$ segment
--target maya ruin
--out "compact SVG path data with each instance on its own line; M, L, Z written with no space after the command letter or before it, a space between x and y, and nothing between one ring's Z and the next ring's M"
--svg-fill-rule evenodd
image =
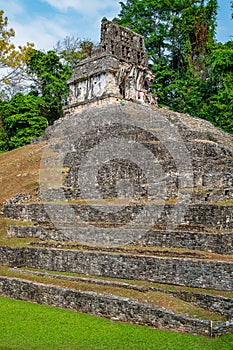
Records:
M26 246L0 246L0 264L19 270L23 268L33 268L36 275L41 270L82 274L86 283L109 285L114 283L122 288L137 290L141 293L160 292L222 316L219 321L180 314L156 304L143 302L118 295L102 294L92 290L88 291L69 289L28 281L23 273L21 278L0 277L0 294L12 297L75 310L128 322L142 324L159 328L209 336L217 336L233 332L233 298L229 295L233 288L233 210L230 201L233 197L233 151L232 136L217 129L207 121L158 107L156 94L150 90L154 77L149 67L143 37L127 29L107 21L102 23L100 44L92 54L77 65L69 82L69 104L63 108L65 116L46 129L45 135L36 142L45 142L40 168L39 191L36 199L24 194L19 194L6 202L2 211L4 216L18 221L8 227L8 237L33 239ZM135 285L136 281L144 282L145 286Z

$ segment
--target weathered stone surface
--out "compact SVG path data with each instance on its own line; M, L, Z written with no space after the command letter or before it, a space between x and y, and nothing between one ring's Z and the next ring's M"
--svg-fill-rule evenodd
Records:
M231 333L233 328L232 324L224 324L218 325L213 328L211 326L211 322L176 314L170 311L153 306L142 304L138 302L132 301L127 298L99 294L92 292L84 292L72 289L58 287L39 283L35 283L19 279L13 278L0 277L0 294L9 297L24 300L36 302L40 304L50 305L58 307L70 309L72 310L115 319L115 320L152 326L158 328L166 329L208 336L217 336L224 334Z
M232 254L233 220L232 199L233 177L232 167L233 161L232 137L216 129L208 122L164 109L156 109L128 102L123 106L113 104L106 107L90 108L80 113L67 116L46 131L45 136L50 144L48 151L56 155L44 162L51 173L51 186L45 175L42 199L46 204L22 204L15 202L6 204L3 211L7 217L32 221L42 228L11 228L9 233L19 235L28 233L40 238L104 244L123 244L128 243L197 249L221 253ZM98 159L94 161L86 178L89 188L96 188L99 195L108 206L108 212L96 203L86 200L80 184L80 172L83 160L92 152L100 147L100 156L111 147L112 139L120 143L120 152L124 152L124 158L116 156L117 144L112 153L112 159L108 161ZM145 159L148 151L156 163L159 175L149 179L151 158ZM56 154L63 157L56 186L53 186L54 181L53 167L57 169ZM148 195L148 184L157 186L158 191ZM138 148L138 144L144 148L142 153L140 147L134 156L132 145ZM94 183L88 180L97 168ZM64 150L63 141L69 142L69 148ZM179 204L184 213L179 213ZM192 179L185 185L186 178ZM121 204L121 199L125 200L125 205ZM73 200L77 203L67 203ZM182 205L183 194L185 201ZM171 152L175 147L175 153Z
M221 313L221 314L226 316L228 320L232 321L233 319L233 299L216 295L206 294L197 293L193 292L192 293L182 290L180 291L169 291L168 293L172 294L183 300L191 303L206 309L213 312Z
M114 277L128 279L134 279L173 284L204 288L210 288L222 290L233 290L233 263L221 261L208 261L195 259L167 258L162 258L150 256L123 254L114 254L98 252L78 251L73 251L54 249L21 247L17 248L0 247L0 264L8 264L13 267L25 266L56 271L63 271L79 273L98 276Z
M136 214L138 208L128 209L123 216L122 211L111 216L97 211L93 211L88 205L72 204L46 204L46 206L39 204L6 204L3 209L4 215L9 218L31 221L42 227L9 227L9 234L21 237L32 236L43 239L62 240L72 240L78 242L101 243L119 244L117 237L112 234L112 230L118 227L121 231L121 226L130 221L135 212ZM161 214L156 223L157 226L162 225L164 229L154 229L147 231L138 240L135 232L140 226L139 224L126 230L126 234L128 238L128 242L141 245L184 248L202 250L218 253L233 254L233 222L232 217L233 215L232 206L211 205L203 204L201 205L190 205L187 209L184 217L176 230L166 228L166 224L170 214L174 210L174 205L165 205ZM76 216L82 215L88 222L92 222L92 232L89 232L84 222L77 225ZM204 232L209 229L220 230L224 230L227 232ZM102 238L99 233L98 228L102 224ZM53 222L51 223L48 213L52 214ZM73 216L71 208L75 211L75 216ZM143 232L143 223L141 227ZM107 224L111 221L111 225ZM95 224L97 228L95 232Z
M199 250L212 252L220 254L233 254L233 232L218 232L214 233L208 232L203 232L201 226L199 231L191 231L192 228L190 226L190 231L185 231L185 229L181 231L157 230L147 233L143 236L136 242L134 242L135 245L154 246L162 247L181 248L189 249L194 250ZM15 234L20 236L20 229L16 228ZM22 237L27 236L27 233L25 232Z
M216 129L212 125L205 121L163 109L154 109L128 102L121 108L117 105L113 104L106 107L100 107L90 111L85 110L83 116L80 116L80 124L76 115L68 116L58 123L57 127L64 133L71 131L71 137L75 136L73 130L71 130L71 125L82 125L82 120L89 120L89 124L93 123L93 129L81 140L75 140L73 152L66 155L66 160L67 166L72 165L72 158L76 165L77 170L81 157L88 151L107 138L122 137L130 142L139 142L152 152L164 170L166 168L166 185L171 191L175 192L177 185L177 171L174 157L169 152L167 148L171 142L178 147L176 131L181 136L186 149L186 154L192 163L193 181L193 185L190 191L195 202L209 202L228 201L232 199L233 176L232 168L233 164L233 150L231 136ZM160 129L163 123L164 133L168 137L168 141L159 139L160 133L154 134L148 130L149 123ZM139 129L132 125L130 122L141 118L144 123L144 128ZM68 185L69 178L75 188L75 177L71 168L66 180ZM102 125L96 125L97 130L95 129L94 120L101 118L101 114L103 117L103 121ZM168 134L166 129L166 120L173 127ZM122 115L122 124L114 124L113 120L119 121L119 115ZM49 128L46 134L48 138L52 136ZM106 122L105 114L109 115L109 125ZM174 130L174 135L169 134ZM93 114L91 119L90 112Z
M19 299L33 301L42 304L71 309L76 311L88 313L100 316L111 317L117 318L120 321L124 321L149 325L159 328L174 329L178 331L184 331L195 334L210 335L210 322L187 317L182 315L177 315L172 312L131 301L126 298L104 295L91 292L85 292L51 286L47 286L42 284L29 282L18 279L8 279L0 276L0 294Z
M75 208L75 212L80 213L83 211L83 215L85 215L91 220L92 211L89 205L72 203L68 204L43 204L37 203L35 204L20 204L10 205L6 204L3 209L3 213L5 217L16 219L22 219L39 223L45 222L49 221L49 217L46 211L47 207L52 210L57 214L57 220L66 223L72 223L72 218L68 217L69 207ZM203 204L201 205L190 205L186 210L185 216L183 220L180 224L180 227L188 228L186 227L190 224L190 228L194 227L198 228L206 227L210 227L218 229L233 229L233 215L232 206L213 205ZM166 224L167 217L176 205L168 204L164 206L160 206L164 209L163 214L158 220L157 224ZM95 213L97 216L95 221L93 217L93 225L99 221L104 221L104 215L101 216L101 213ZM130 220L130 211L126 216L126 220ZM119 225L118 221L117 215L115 215L115 223ZM122 219L121 215L119 213L119 219ZM112 220L113 224L114 220Z
M203 293L184 290L164 289L157 287L146 285L148 286L140 286L136 284L132 284L128 282L122 282L111 280L110 281L102 278L100 279L91 277L84 277L70 276L45 272L28 270L24 269L20 269L12 268L13 271L16 271L26 275L43 276L59 279L63 279L71 281L79 281L99 285L111 286L129 289L144 292L153 291L165 293L170 294L192 304L196 305L200 307L219 314L225 315L228 321L231 322L233 321L233 298L224 297L219 295L206 294L204 290Z
M101 30L101 41L98 49L93 52L91 57L81 61L74 70L72 76L68 81L69 89L69 105L64 108L64 113L68 114L81 109L83 105L92 103L101 100L106 100L107 104L109 97L114 98L115 102L121 99L135 101L144 104L157 104L156 96L150 93L150 87L153 81L154 76L148 66L143 37L129 30L111 22L103 22Z
M145 53L144 37L132 31L127 28L120 26L109 21L107 21L102 23L101 30L101 41L99 49L100 53L102 51L109 53L118 57L118 59L127 62L131 62L136 65L144 66L148 66L146 51Z
M149 93L153 75L149 69L142 36L106 21L102 26L100 46L90 57L79 63L68 82L70 89L69 104L64 110L65 116L46 129L44 139L48 145L42 156L40 176L40 203L24 203L31 200L25 195L18 195L3 206L3 213L6 217L34 222L35 226L21 227L11 226L8 233L17 237L34 237L51 240L120 245L129 244L204 250L218 253L232 254L233 220L233 157L232 136L218 130L204 120L173 112L167 108L157 109L156 95ZM197 287L227 290L232 290L233 272L232 263L186 258L164 258L153 256L82 251L71 251L52 249L0 247L0 263L12 266L23 266L104 276L146 280ZM112 307L114 315L123 314L119 319L202 334L218 335L230 332L232 324L213 326L207 322L202 323L182 318L153 309L152 317L147 307L116 298L110 301L92 293L80 294L81 311L110 316ZM4 279L4 288L17 297L28 298L28 293L35 294L40 303L45 297L45 303L52 304L54 290L34 290L24 282ZM191 295L181 291L179 296L215 311L231 315L232 302L211 296ZM57 305L70 306L63 298ZM72 306L77 295L72 295Z
M217 325L213 327L213 329L212 336L217 337L222 335L231 334L233 333L233 326L232 322L230 323L231 322L226 322L226 324Z
M133 242L135 244L133 245L162 247L181 248L195 250L207 251L220 254L233 254L233 234L225 232L221 233L191 232L168 231L157 230L155 231L149 232L143 236L140 240ZM43 240L47 240L66 241L65 237L58 230L44 226L17 226L9 225L8 232L9 236L23 238L32 237L39 238Z

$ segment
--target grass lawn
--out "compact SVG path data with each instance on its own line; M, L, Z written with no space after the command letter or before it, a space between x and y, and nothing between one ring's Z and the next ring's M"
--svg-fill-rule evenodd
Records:
M0 350L31 350L35 349L42 350L51 350L56 349L63 350L72 350L76 349L95 350L101 349L114 350L131 350L148 350L152 349L161 350L183 350L187 349L194 350L233 350L233 335L229 335L214 339L205 338L200 336L195 336L151 329L146 327L113 322L105 319L77 313L67 310L59 309L0 297Z

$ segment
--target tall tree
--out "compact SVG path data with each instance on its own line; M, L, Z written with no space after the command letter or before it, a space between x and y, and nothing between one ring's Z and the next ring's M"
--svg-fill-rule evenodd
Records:
M44 102L43 107L41 110L41 114L47 118L50 125L57 119L62 116L62 104L66 99L68 95L68 87L66 82L71 74L71 69L66 65L61 63L58 55L53 51L49 51L46 53L40 52L42 51L33 50L30 55L28 62L28 72L29 76L32 81L32 85L31 88L34 93L42 97Z
M47 127L48 123L47 119L40 114L40 108L43 103L42 98L37 96L37 97L30 94L26 95L18 94L12 98L10 102L4 101L0 102L0 118L1 122L0 127L0 151L4 151L13 149L24 145L30 142L34 138L43 134L45 128Z
M205 82L205 99L202 100L203 107L200 112L204 118L210 121L215 125L220 127L226 131L232 133L233 131L233 120L232 116L233 112L233 41L230 41L224 44L218 43L212 51L208 58L207 64L208 70L208 78Z
M229 77L224 79L222 74L214 78L214 72L217 68L215 59L218 51L218 57L226 57L226 50L221 47L216 48L215 33L217 22L217 0L128 0L121 4L121 10L114 22L128 27L144 36L150 64L155 76L153 88L158 97L159 105L166 105L175 110L189 113L212 121L218 126L232 132L229 112L227 108L232 83ZM219 85L218 78L225 87L220 100L214 102L213 96L210 105L210 91L217 99L215 84ZM212 116L217 112L221 115L217 118ZM228 49L228 62L231 56ZM210 88L210 81L214 86Z
M72 36L72 37L68 36L64 39L57 42L54 48L55 53L61 58L64 63L68 65L71 69L74 69L79 62L84 59L90 56L95 47L94 43L91 41L87 39L82 40L76 37Z
M20 46L17 48L12 42L13 37L14 39L15 33L12 28L8 28L8 18L4 16L4 11L0 10L0 84L6 83L4 84L10 83L17 80L18 82L22 75L22 70L25 66L29 55L33 48L33 44L28 43L24 46Z

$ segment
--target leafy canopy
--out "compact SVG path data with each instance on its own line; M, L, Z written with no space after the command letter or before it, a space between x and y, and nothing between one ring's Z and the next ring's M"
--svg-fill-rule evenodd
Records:
M42 115L45 116L50 125L57 119L62 116L62 103L67 99L68 93L68 87L66 82L71 74L71 70L66 64L62 64L58 55L53 51L48 51L46 54L40 51L34 50L30 54L29 59L27 63L28 67L28 73L31 80L32 84L31 88L35 95L41 96L44 102L45 109L41 111Z
M232 63L232 41L225 45L216 43L215 38L215 32L217 24L217 0L129 0L121 3L121 10L114 22L127 27L144 36L150 64L155 76L153 87L153 92L158 95L159 106L167 105L172 109L181 112L187 112L192 115L207 119L217 126L229 132L233 132L232 125L232 92L233 88Z
M29 55L33 48L33 44L27 42L26 46L19 46L17 49L12 42L13 37L14 39L15 33L12 28L8 28L8 18L4 16L4 11L0 10L0 70L0 83L9 83L12 79L16 78L20 69L24 67Z
M64 40L62 40L58 41L54 49L55 53L59 56L63 63L67 64L72 70L73 70L80 61L90 56L95 47L94 43L91 41L87 39L82 40L76 37L72 36L73 37L67 36L66 36Z
M39 113L40 109L43 104L42 98L37 96L29 95L18 94L12 98L10 102L5 101L0 103L0 118L2 121L0 129L0 150L10 150L24 145L30 142L33 138L43 135L44 129L48 126L48 120Z

